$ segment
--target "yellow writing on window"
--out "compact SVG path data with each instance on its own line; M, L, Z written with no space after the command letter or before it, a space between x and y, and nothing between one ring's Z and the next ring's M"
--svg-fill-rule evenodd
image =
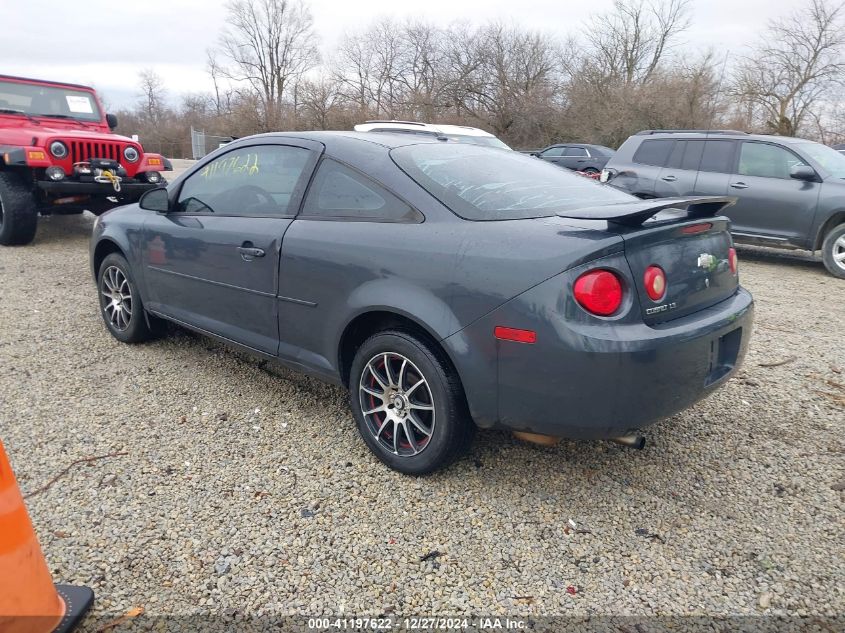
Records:
M244 155L236 155L226 158L214 161L203 167L200 173L201 178L210 179L233 175L242 175L253 176L260 173L259 156L257 153L249 153Z

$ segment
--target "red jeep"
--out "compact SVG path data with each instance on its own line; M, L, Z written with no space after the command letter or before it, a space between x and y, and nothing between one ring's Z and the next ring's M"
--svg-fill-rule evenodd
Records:
M146 190L167 184L160 172L173 169L168 160L157 154L145 153L141 145L129 138L111 133L117 126L116 116L105 113L93 88L78 85L0 75L0 245L28 244L34 239L38 214L63 213L80 213L86 209L98 215L115 206L137 200Z

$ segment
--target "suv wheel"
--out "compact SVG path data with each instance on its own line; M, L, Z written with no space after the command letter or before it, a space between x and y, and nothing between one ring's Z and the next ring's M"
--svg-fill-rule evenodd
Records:
M823 261L828 271L833 275L840 278L845 278L845 222L831 230L827 235L823 243L822 248Z
M142 301L127 261L121 254L113 253L105 258L100 266L97 281L101 315L108 330L118 340L125 343L139 343L153 338L159 333L148 325Z
M0 171L0 245L23 245L32 242L35 236L37 225L37 211L34 197L22 178L17 174L6 171Z
M461 386L452 369L437 356L427 345L411 334L400 331L389 331L372 336L359 348L352 365L350 377L350 402L359 432L367 445L381 461L393 469L406 474L423 475L446 466L466 451L476 428L467 411Z

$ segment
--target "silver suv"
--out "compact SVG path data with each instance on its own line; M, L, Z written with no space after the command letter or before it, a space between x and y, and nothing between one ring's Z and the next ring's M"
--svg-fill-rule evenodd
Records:
M610 160L601 175L601 181L642 198L669 197L697 195L728 195L737 197L736 204L723 210L732 222L731 230L737 241L771 246L821 251L826 268L833 275L845 279L845 155L819 143L797 138L749 134L735 131L682 130L647 130L630 137Z

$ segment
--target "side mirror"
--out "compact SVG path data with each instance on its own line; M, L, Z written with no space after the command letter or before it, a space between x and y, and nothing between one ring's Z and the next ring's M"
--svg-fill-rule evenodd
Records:
M147 210L154 211L158 213L167 213L170 209L168 192L166 188L162 187L146 191L141 197L139 201L140 208Z
M807 165L795 165L790 170L789 174L791 178L806 181L815 181L817 177L814 169Z
M537 158L540 158L540 153L538 152L532 152L531 151L530 156Z
M118 120L115 114L106 114L106 121L109 127L112 131L118 127Z

